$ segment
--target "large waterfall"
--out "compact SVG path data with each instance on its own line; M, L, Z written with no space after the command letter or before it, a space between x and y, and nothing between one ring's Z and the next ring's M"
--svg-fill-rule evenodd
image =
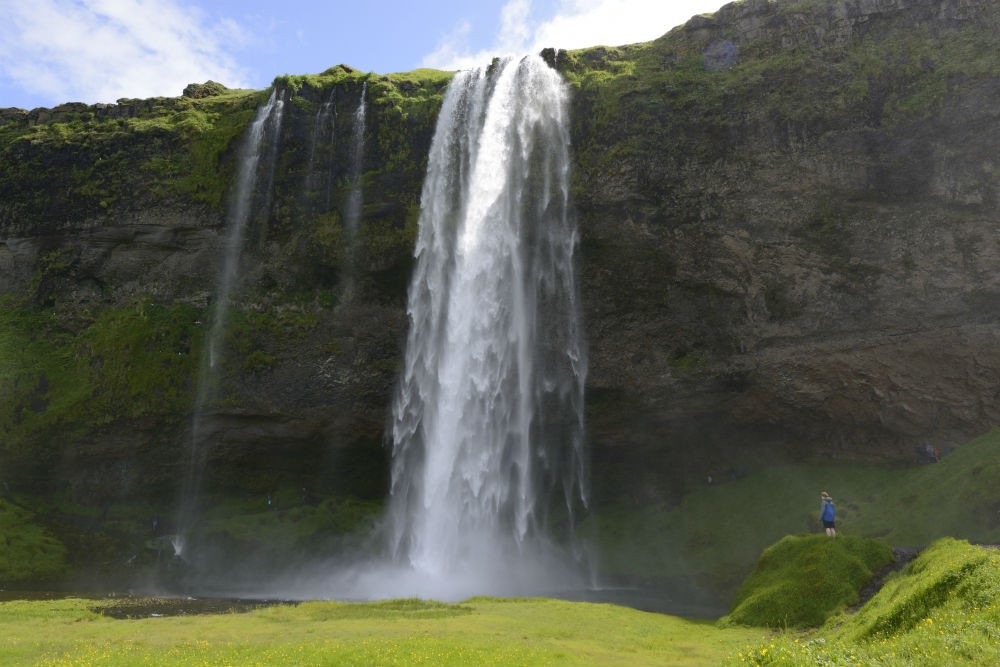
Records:
M395 558L434 587L442 581L457 582L457 595L529 593L541 586L554 585L553 570L570 571L567 562L548 569L547 562L565 561L566 553L554 544L569 535L574 509L585 503L582 408L586 368L573 266L577 235L569 194L568 89L559 75L536 56L497 61L490 68L458 73L446 94L432 145L423 192L415 270L409 293L410 328L403 371L393 409L392 492L389 511L391 549Z

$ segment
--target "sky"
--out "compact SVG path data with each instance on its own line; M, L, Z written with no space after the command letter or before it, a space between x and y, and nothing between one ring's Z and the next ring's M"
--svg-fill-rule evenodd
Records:
M342 62L362 71L385 74L427 67L449 70L467 69L488 63L494 56L536 52L546 47L570 49L601 45L613 46L655 39L697 14L715 12L725 0L428 0L424 3L409 0L0 0L0 107L51 107L66 102L112 102L124 97L178 96L188 83L214 80L232 88L265 89L278 75L317 73Z

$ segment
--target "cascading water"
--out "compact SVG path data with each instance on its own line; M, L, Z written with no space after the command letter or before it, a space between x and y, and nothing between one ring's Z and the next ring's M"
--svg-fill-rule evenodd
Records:
M237 178L226 220L226 233L216 291L210 313L210 326L200 366L198 389L192 427L190 459L183 486L176 523L177 527L174 543L176 555L187 557L185 549L195 517L206 457L203 412L218 398L218 386L223 358L223 343L228 323L228 310L239 272L240 262L247 227L254 211L255 197L259 183L265 193L270 191L273 174L273 164L282 121L284 103L281 94L275 88L265 104L259 108L246 133L238 155ZM270 157L261 164L261 156Z
M430 590L414 592L439 597L473 594L525 594L555 583L551 573L570 569L567 563L546 566L567 556L554 545L553 533L572 523L572 511L586 501L582 411L586 369L573 264L577 235L569 195L568 89L560 76L537 56L499 61L490 68L458 73L446 93L429 157L408 310L411 321L403 372L393 407L393 464L389 519L390 547L397 562L407 563Z
M357 234L360 221L363 198L363 190L361 180L364 161L364 137L366 126L366 111L367 81L362 86L359 104L353 118L353 127L350 170L350 189L346 203L344 219L349 241L352 245Z
M328 97L319 107L314 117L309 146L309 155L304 186L307 200L311 202L312 208L324 211L329 210L333 184L332 173L332 143L336 128L336 88L333 88ZM322 147L331 147L326 151Z
M363 191L362 178L364 159L364 137L366 126L366 115L367 81L362 86L359 103L353 118L349 175L350 181L349 189L343 211L343 219L345 235L344 248L344 264L345 270L342 303L348 303L354 300L355 294L355 276L356 272L355 261L363 200Z

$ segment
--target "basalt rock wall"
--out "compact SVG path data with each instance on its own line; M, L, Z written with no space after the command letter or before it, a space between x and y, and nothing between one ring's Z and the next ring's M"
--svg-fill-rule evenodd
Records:
M783 460L925 460L927 445L945 450L998 423L1000 383L998 193L1000 71L986 44L1000 23L1000 5L992 2L885 2L734 2L710 17L697 17L645 49L595 50L562 58L564 71L583 80L575 114L584 286L591 351L591 436L608 445L595 455L637 499L659 499L689 484L730 478L749 468ZM616 76L597 91L587 87L587 68L597 65Z

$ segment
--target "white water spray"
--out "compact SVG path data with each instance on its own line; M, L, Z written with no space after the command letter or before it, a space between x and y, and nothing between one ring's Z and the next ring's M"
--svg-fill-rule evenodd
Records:
M574 509L585 503L582 408L586 363L582 346L573 260L577 236L569 198L568 92L561 77L536 56L495 62L491 68L459 73L448 88L432 145L423 192L415 271L409 294L410 327L404 369L393 407L393 468L389 518L392 555L431 587L457 585L455 596L478 594L529 594L557 584L555 574L573 570L553 534L567 534ZM426 593L437 598L450 595L438 589Z

